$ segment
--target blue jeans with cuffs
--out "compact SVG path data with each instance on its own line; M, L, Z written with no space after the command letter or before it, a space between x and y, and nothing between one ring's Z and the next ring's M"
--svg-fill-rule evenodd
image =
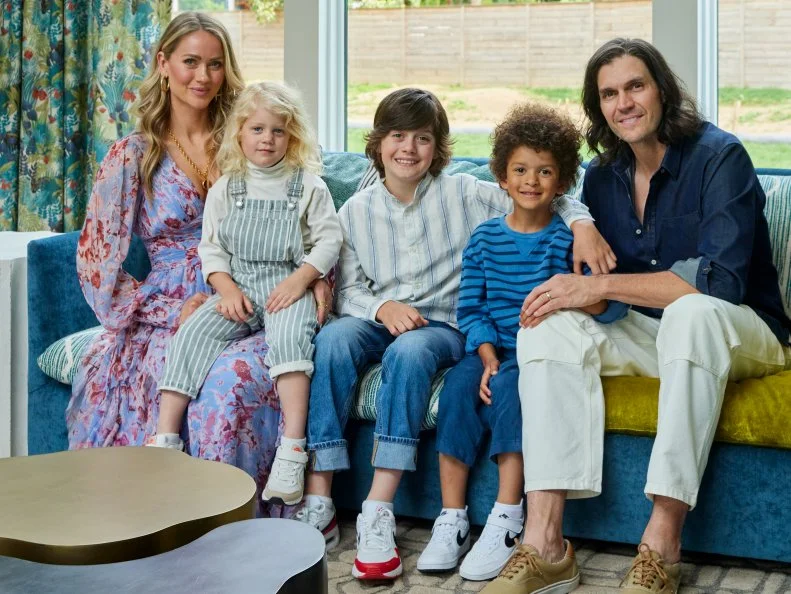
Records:
M484 369L479 354L469 354L446 375L443 390L440 396L437 435L437 449L439 453L454 457L468 466L473 466L487 429L491 430L490 458L496 463L499 453L522 453L522 423L521 406L518 389L519 370L514 351L502 352L497 353L501 362L498 373L489 379L492 405L484 404L479 395L479 388Z
M315 337L314 372L311 384L307 431L308 448L312 459L312 470L317 472L349 469L350 463L343 432L353 405L358 380L369 366L382 362L382 382L376 396L376 421L372 465L377 468L414 471L416 467L418 438L429 400L433 376L441 369L454 365L464 356L465 338L458 330L444 323L432 322L427 326L409 331L397 337L392 336L384 326L352 316L343 316L327 324Z

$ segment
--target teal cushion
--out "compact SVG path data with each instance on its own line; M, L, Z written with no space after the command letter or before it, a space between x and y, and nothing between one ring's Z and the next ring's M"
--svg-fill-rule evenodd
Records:
M50 345L37 359L38 366L48 376L62 383L70 385L74 377L77 367L77 363L81 360L83 351L103 330L102 326L97 326L64 337Z

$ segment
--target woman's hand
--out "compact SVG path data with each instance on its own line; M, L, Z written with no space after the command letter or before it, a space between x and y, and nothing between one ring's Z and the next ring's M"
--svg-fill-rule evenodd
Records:
M574 236L573 247L573 265L575 274L583 274L582 264L587 263L593 275L610 273L616 266L617 258L609 245L596 228L592 221L582 220L572 223L572 232Z
M223 294L221 300L216 304L216 309L225 319L243 323L253 314L253 307L248 297L238 288L228 290Z
M325 324L332 309L333 297L332 290L328 282L323 279L318 279L313 286L313 295L316 302L317 312L317 320L319 325L321 326Z
M208 299L209 295L205 293L196 293L184 302L179 317L179 325L183 324L185 320L189 317Z

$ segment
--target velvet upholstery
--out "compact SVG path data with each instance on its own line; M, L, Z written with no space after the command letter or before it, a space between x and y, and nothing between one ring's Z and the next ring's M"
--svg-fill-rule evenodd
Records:
M72 333L97 325L98 321L83 296L76 272L76 251L79 232L68 233L29 243L27 252L28 284L28 454L48 453L67 449L65 411L72 389L45 375L38 366L37 359L51 343ZM124 265L125 269L138 279L145 278L149 269L148 259L142 243L135 237Z
M788 537L788 527L791 523L791 506L787 503L791 488L791 450L714 443L696 508L689 514L683 537L684 550L761 559L791 562L791 541ZM565 536L637 544L650 514L651 504L643 492L653 438L629 435L607 434L605 440L603 491L599 497L567 501L564 530ZM434 519L441 508L438 459L436 452L436 432L429 431L421 433L416 473L405 473L395 501L396 515ZM353 445L350 451L351 469L337 474L334 483L333 496L338 507L359 510L368 492L373 473L370 462L373 440L373 423L351 422L347 437ZM498 483L497 467L485 456L489 444L485 444L471 472L467 503L471 521L478 525L484 524L496 496Z
M729 384L721 420L696 509L689 515L683 544L687 550L709 552L791 562L791 543L786 534L791 522L791 505L787 504L791 486L791 452L791 414L791 371L768 378ZM656 422L657 380L642 378L604 378L607 404L603 495L594 499L569 501L565 532L570 536L636 543L650 512L650 503L642 493ZM56 339L97 324L80 291L75 266L77 232L30 242L28 249L29 361L28 447L31 454L66 450L65 411L71 388L46 377L37 367L36 358ZM396 514L434 519L441 505L434 431L422 432L416 472L406 474L396 500ZM358 510L370 484L373 423L350 422L351 470L338 474L333 492L339 506ZM363 156L338 153L325 155L325 178L337 207L353 193L368 164ZM468 500L472 522L484 523L497 490L496 466L481 455L471 474ZM140 279L149 267L141 243L134 243L125 267ZM454 164L450 166L477 175L485 176L486 160ZM770 172L791 177L791 170ZM746 441L768 447L743 445Z
M719 442L785 448L791 448L791 370L773 376L728 383L715 440ZM655 436L657 421L659 380L651 378L621 377L602 378L605 392L605 427L608 432L645 436Z

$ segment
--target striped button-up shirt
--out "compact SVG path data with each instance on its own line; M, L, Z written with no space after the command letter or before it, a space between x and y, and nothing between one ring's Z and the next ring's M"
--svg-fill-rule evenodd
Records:
M468 174L428 176L421 181L411 202L406 205L394 197L380 181L352 196L338 211L344 239L339 259L336 304L336 312L374 321L378 310L388 300L396 301L415 307L424 318L457 326L456 313L463 251L474 229L484 221L509 213L512 209L512 199L494 183L482 181ZM564 195L554 201L554 208L567 225L582 219L592 220L586 206Z

